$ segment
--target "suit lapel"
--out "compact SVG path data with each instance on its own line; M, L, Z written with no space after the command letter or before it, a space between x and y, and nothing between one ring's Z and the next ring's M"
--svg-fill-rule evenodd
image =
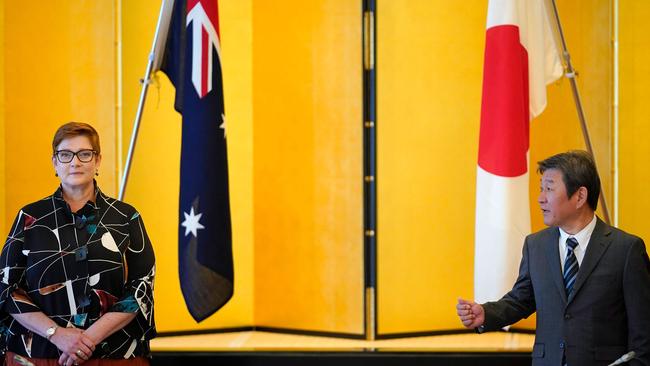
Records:
M559 231L556 227L555 230L551 231L550 237L546 240L549 244L545 246L545 251L551 275L554 282L561 297L566 304L567 300L559 255Z
M572 293L568 300L569 303L573 300L588 277L592 272L602 257L611 242L609 235L611 231L609 226L597 218L597 222L591 237L581 265L579 269L576 281Z

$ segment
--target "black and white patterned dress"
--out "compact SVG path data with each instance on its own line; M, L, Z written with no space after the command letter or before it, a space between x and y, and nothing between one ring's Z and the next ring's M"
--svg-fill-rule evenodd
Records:
M126 358L149 355L149 340L155 336L153 308L153 287L155 271L155 261L153 249L139 214L132 206L104 195L99 188L95 189L95 202L89 202L74 214L63 198L60 186L54 194L24 207L17 215L0 256L0 312L4 319L2 330L7 349L20 355L35 358L59 358L60 352L52 343L23 327L8 314L42 311L60 326L87 329L106 312L120 312L137 313L136 319L98 344L92 357L111 358Z

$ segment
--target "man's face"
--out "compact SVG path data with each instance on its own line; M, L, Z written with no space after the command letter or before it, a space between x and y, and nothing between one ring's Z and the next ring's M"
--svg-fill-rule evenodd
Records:
M572 197L568 197L566 187L563 180L562 172L556 169L548 169L543 174L541 180L541 190L538 198L538 202L542 211L543 215L544 224L548 226L556 226L561 227L571 223L574 217L578 216L578 192L575 192Z

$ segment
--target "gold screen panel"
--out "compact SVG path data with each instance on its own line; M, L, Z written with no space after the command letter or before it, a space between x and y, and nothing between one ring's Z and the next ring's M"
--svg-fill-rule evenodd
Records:
M648 225L647 209L650 205L650 196L647 192L647 186L650 179L650 123L650 117L647 102L650 97L647 86L650 81L650 40L644 36L650 29L650 24L647 20L650 15L650 2L619 2L620 16L619 24L620 34L620 115L619 124L620 128L619 143L620 214L619 219L620 227L643 238L647 246L650 241L650 225Z
M432 1L427 0L402 2L378 1L377 39L378 91L377 143L378 177L378 334L458 329L460 324L454 314L457 296L471 298L473 291L473 225L476 167L486 3L482 1L471 7L462 2Z
M112 1L82 3L62 2L27 3L3 2L4 22L3 50L4 54L4 134L7 138L3 140L5 177L3 194L5 198L5 229L8 230L19 209L23 206L53 193L59 185L59 180L55 178L51 159L52 153L51 142L56 129L62 124L71 120L88 122L94 125L101 137L103 162L98 180L102 190L111 195L116 191L114 110L115 102L114 71L115 48L113 6Z
M254 30L253 96L254 108L255 325L261 326L329 332L362 334L363 329L362 124L361 63L361 4L355 1L339 0L293 1L255 2L253 6Z

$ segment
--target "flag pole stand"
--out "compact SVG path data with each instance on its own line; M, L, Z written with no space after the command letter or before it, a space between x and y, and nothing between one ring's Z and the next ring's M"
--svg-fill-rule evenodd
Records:
M141 81L142 85L139 102L133 126L129 147L119 190L118 199L123 201L128 180L141 120L144 106L146 100L148 88L151 81L151 75L155 63L159 68L160 58L155 52L161 49L160 43L165 41L169 25L169 16L173 7L173 1L166 0L162 0L161 4L160 11L152 46L149 56L144 77ZM166 24L163 24L163 20L166 20ZM165 28L161 30L161 25Z
M596 164L595 157L593 150L584 112L577 84L576 78L577 74L571 63L571 58L566 43L555 0L551 0L556 27L555 28L561 41L562 49L562 54L565 64L565 76L569 79L575 104L579 119L583 136L587 150L594 160L594 164ZM610 218L606 200L601 187L599 198L605 222L610 225Z

